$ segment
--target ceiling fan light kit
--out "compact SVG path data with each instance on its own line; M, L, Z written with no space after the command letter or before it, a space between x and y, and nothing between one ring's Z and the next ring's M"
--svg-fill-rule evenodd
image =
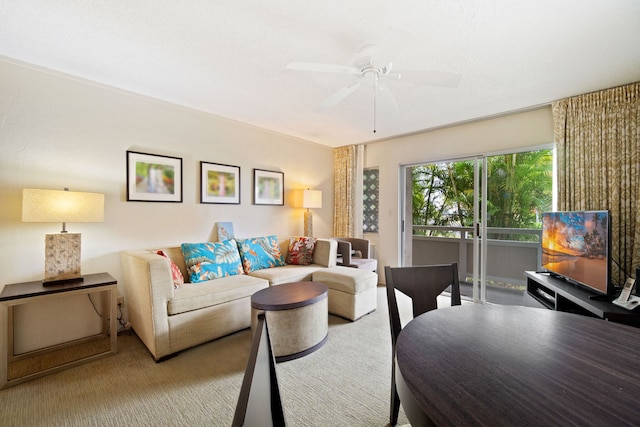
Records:
M342 74L351 74L357 77L355 81L339 89L314 108L315 112L322 113L331 109L343 101L358 89L363 84L373 87L373 132L376 133L376 117L379 101L385 112L399 113L398 105L392 93L386 86L384 81L395 81L410 84L454 88L460 85L461 75L448 72L421 69L392 71L392 60L404 49L412 35L409 32L392 27L386 34L382 42L376 45L372 44L367 44L355 55L352 66L322 63L300 62L292 62L286 65L287 69L303 71L337 73Z

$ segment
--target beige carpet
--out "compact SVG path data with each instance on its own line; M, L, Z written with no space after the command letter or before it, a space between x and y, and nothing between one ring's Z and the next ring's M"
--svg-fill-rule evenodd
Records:
M156 364L135 334L118 336L118 354L0 391L1 426L197 426L201 425L226 426L231 424L250 348L250 330L246 330L185 351L172 359ZM321 349L303 358L277 364L277 371L286 419L289 426L384 426L388 424L391 357L391 349L385 289L380 287L378 291L378 310L354 323L329 315L329 339ZM398 424L406 424L407 420L401 408Z

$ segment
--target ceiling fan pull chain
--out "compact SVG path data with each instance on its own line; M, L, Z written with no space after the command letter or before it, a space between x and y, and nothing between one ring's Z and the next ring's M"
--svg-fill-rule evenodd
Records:
M377 108L376 110L377 104L376 106L377 94L377 83L378 77L377 72L374 78L374 92L373 113L373 133L376 133L376 116Z

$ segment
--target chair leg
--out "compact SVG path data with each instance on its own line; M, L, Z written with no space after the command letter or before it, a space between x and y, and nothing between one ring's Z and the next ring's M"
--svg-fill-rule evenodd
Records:
M399 413L400 401L399 396L397 392L395 380L395 361L393 361L392 364L391 392L390 395L390 423L392 426L396 426Z
M394 384L392 387L391 407L390 420L390 424L392 425L396 425L399 414L400 401Z

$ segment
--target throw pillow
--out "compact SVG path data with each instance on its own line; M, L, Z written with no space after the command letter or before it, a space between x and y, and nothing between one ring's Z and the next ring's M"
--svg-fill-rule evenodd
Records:
M280 247L276 235L238 240L238 247L242 261L246 275L252 271L268 268L282 266L286 265L284 258L281 253Z
M312 263L313 253L317 239L312 237L292 237L290 240L286 262L287 264L298 265L308 265Z
M155 253L164 257L168 259L170 263L172 278L174 289L178 289L182 285L184 284L184 277L180 269L174 261L169 258L165 252L161 250L157 250Z
M239 255L236 241L233 239L222 242L190 243L183 243L181 247L185 261L186 266L190 274L190 282L195 283L238 274L243 274L242 263Z

